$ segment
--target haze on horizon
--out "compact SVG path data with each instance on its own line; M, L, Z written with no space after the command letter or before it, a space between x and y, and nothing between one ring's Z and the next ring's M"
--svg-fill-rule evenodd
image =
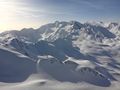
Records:
M103 21L107 22L111 21L120 22L120 0L0 0L0 32L2 32L6 30L17 30L21 29L25 27L31 27L35 28L39 27L44 24L51 22L57 21L57 20L61 21L65 21L76 20L81 22L88 21Z

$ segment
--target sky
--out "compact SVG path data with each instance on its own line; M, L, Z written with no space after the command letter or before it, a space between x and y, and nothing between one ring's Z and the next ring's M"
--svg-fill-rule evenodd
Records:
M108 21L120 22L120 0L0 0L0 32L2 32L6 30L19 30L23 28L29 28L34 27L32 28L37 28L44 24L56 21L68 21L75 20L80 22L93 21L99 21L110 22Z

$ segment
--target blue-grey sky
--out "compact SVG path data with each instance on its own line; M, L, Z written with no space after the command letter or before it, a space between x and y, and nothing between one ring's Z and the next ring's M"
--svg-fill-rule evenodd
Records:
M120 0L0 0L0 31L2 31L12 29L20 29L26 27L38 27L46 23L53 22L58 20L61 21L65 21L76 20L81 22L90 21L106 21L104 22L113 21L120 22Z

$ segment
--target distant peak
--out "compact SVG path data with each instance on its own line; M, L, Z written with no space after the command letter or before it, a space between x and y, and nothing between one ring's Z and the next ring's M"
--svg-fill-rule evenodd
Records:
M35 30L32 28L24 28L20 31L27 30Z
M116 22L111 22L110 25L114 25L115 26L120 25Z
M72 24L74 24L79 23L80 25L80 22L72 20L72 21L69 22Z

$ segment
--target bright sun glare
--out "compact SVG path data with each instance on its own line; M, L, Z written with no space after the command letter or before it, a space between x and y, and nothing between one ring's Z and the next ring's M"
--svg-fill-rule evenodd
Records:
M0 32L1 32L8 29L8 27L14 24L13 21L14 23L15 17L15 10L16 6L14 2L12 1L13 2L8 2L11 0L0 0ZM12 28L11 27L11 29L12 29Z
M2 32L6 30L13 30L13 29L17 30L15 29L19 30L25 27L32 27L37 28L37 26L39 26L43 24L45 23L43 21L41 24L41 22L32 21L32 19L31 19L29 14L26 15L24 14L28 12L23 10L26 8L19 6L23 3L18 3L19 0L0 0L0 32ZM32 23L34 22L34 24Z

